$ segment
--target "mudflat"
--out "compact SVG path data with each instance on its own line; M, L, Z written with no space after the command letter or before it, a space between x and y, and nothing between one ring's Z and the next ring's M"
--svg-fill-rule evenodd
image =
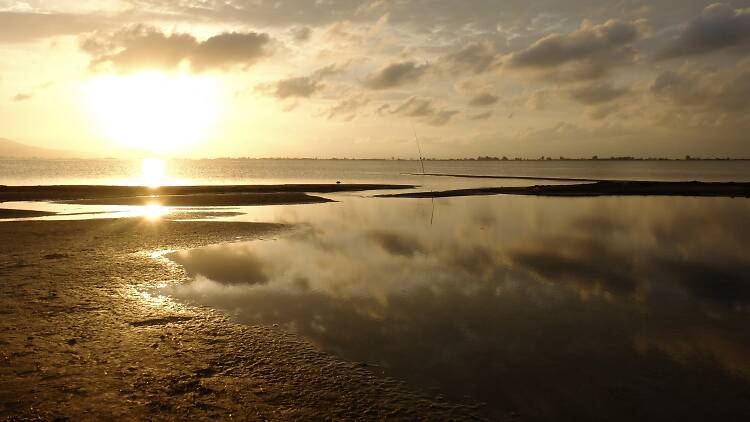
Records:
M52 201L134 197L185 195L251 194L318 193L352 192L359 191L389 189L408 189L414 187L410 185L369 184L331 184L287 184L265 185L212 185L190 186L163 186L159 187L133 186L81 185L15 186L8 186L0 185L0 202L15 201Z
M511 195L558 196L566 197L585 196L694 196L717 197L750 197L750 183L722 182L696 182L626 181L599 181L601 182L564 185L537 185L525 187L495 187L460 189L441 191L429 191L376 195L381 197L427 198L444 197L490 195L504 194Z
M353 192L358 191L389 189L403 189L414 188L408 185L360 184L278 184L271 185L164 186L160 187L130 186L69 185L57 186L0 186L0 202L17 201L50 201L86 205L149 205L172 206L238 206L261 205L283 205L331 202L330 199L308 194L313 193ZM0 218L35 217L42 214L12 215L5 217L0 213Z
M132 205L137 206L146 205L199 207L208 206L235 206L258 205L284 205L333 202L329 199L300 192L269 192L265 193L220 193L173 195L138 196L116 197L109 197L64 201L68 203L87 205Z
M396 381L377 374L373 368L357 362L347 362L320 351L301 338L272 327L235 325L223 313L148 294L149 290L163 283L181 283L189 280L181 267L154 255L154 251L190 248L225 241L274 237L293 228L274 224L199 221L183 222L132 218L71 221L20 221L0 223L0 238L14 240L0 244L0 419L17 420L170 420L187 418L290 419L464 419L482 416L480 405L448 403L413 390Z
M52 212L38 211L18 209L0 209L0 218L4 219L8 218L22 218L39 217L55 215L56 213Z

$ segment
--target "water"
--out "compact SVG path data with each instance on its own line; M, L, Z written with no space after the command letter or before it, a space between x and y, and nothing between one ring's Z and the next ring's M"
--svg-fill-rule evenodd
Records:
M426 183L423 178L403 175L402 173L422 173L419 161L351 160L276 160L218 159L214 160L167 160L165 183L170 184L210 184L330 183L339 180L346 183L370 183L374 182L420 184ZM475 162L467 161L428 161L424 163L426 173L529 176L534 177L561 177L607 179L669 180L750 181L750 161L511 161ZM140 184L142 175L141 161L132 160L0 160L0 185L110 184L125 185ZM484 186L509 183L484 180ZM443 180L438 183L457 183Z
M303 336L318 347L429 392L460 401L467 398L487 403L487 416L498 419L514 411L524 420L750 420L750 257L750 199L639 197L559 198L504 196L427 199L380 199L366 192L325 195L341 202L312 205L178 209L35 203L3 203L1 207L42 210L69 213L40 219L102 218L142 216L157 221L161 218L221 218L225 220L290 223L296 228L278 239L219 245L169 254L194 279L188 284L167 286L158 292L186 301L225 310L241 323L275 325ZM374 183L417 184L432 189L553 183L549 181L472 179L404 175L422 172L417 161L270 160L168 161L167 184ZM655 180L750 181L748 161L639 162L554 161L550 162L425 162L425 172L485 175ZM0 184L138 184L142 179L140 162L116 160L0 160Z
M160 293L227 311L242 323L273 325L300 334L324 350L402 380L411 385L458 401L467 396L486 403L489 417L500 417L513 410L525 420L747 420L750 415L750 224L750 199L651 197L549 198L495 196L428 200L342 197L342 202L301 206L244 208L248 214L233 219L247 221L276 221L297 224L297 228L279 239L218 245L169 254L194 278L190 284L164 287Z

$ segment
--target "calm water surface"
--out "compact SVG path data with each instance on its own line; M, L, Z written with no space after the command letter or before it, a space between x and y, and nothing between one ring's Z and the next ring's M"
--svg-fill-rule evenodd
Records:
M342 197L340 203L284 207L250 207L239 220L298 223L298 228L278 239L219 245L169 254L195 279L189 284L165 287L161 292L183 300L222 309L247 324L274 324L304 336L320 348L426 390L459 400L467 396L486 403L488 416L499 417L512 411L529 420L750 420L750 408L750 199L643 197L607 198L545 198L497 196L428 200Z
M217 216L232 220L291 223L297 227L278 239L219 245L172 253L169 258L184 266L193 279L189 284L165 287L160 291L177 299L225 310L245 324L274 324L305 337L320 348L427 391L457 400L467 397L487 403L486 414L495 419L514 412L526 420L750 420L750 199L655 197L548 198L505 196L429 199L377 199L366 193L326 195L341 202L325 204L176 210L39 203L5 203L0 206L70 213L43 219L145 216L149 218L202 218ZM167 162L167 176L172 184L304 183L405 183L433 189L534 184L538 181L441 178L403 175L421 171L418 161L200 160ZM426 172L461 174L656 180L750 181L749 162L426 162ZM116 160L0 160L0 184L138 184L140 162Z
M401 173L421 173L419 161L347 160L280 160L219 159L215 160L166 160L166 184L217 184L330 183L340 180L346 183L370 183L374 182L424 184L424 180ZM671 161L667 162L641 161L500 161L488 162L444 161L426 161L425 172L482 175L506 175L540 177L561 177L607 179L669 180L741 181L750 181L750 161ZM132 160L0 160L0 185L101 184L131 185L140 183L141 161Z

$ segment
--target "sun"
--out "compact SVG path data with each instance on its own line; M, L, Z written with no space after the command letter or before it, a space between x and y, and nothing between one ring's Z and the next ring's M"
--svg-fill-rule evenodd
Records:
M104 75L93 78L85 88L89 111L98 129L108 140L133 149L159 153L180 153L209 135L223 111L224 101L220 82L216 76L183 74L168 74L160 72L142 72L129 75Z

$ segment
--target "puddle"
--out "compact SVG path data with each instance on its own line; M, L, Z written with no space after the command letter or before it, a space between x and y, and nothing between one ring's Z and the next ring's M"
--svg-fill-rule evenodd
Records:
M457 399L467 396L488 403L489 411L501 415L511 409L530 420L630 420L648 417L700 419L720 415L748 415L750 402L735 399L750 389L750 279L750 201L721 198L545 198L498 196L428 200L350 198L339 203L292 207L255 207L235 220L303 223L297 231L281 239L218 245L167 254L193 277L192 283L162 288L160 292L178 299L225 310L241 323L277 325L308 339L322 349L427 390Z

